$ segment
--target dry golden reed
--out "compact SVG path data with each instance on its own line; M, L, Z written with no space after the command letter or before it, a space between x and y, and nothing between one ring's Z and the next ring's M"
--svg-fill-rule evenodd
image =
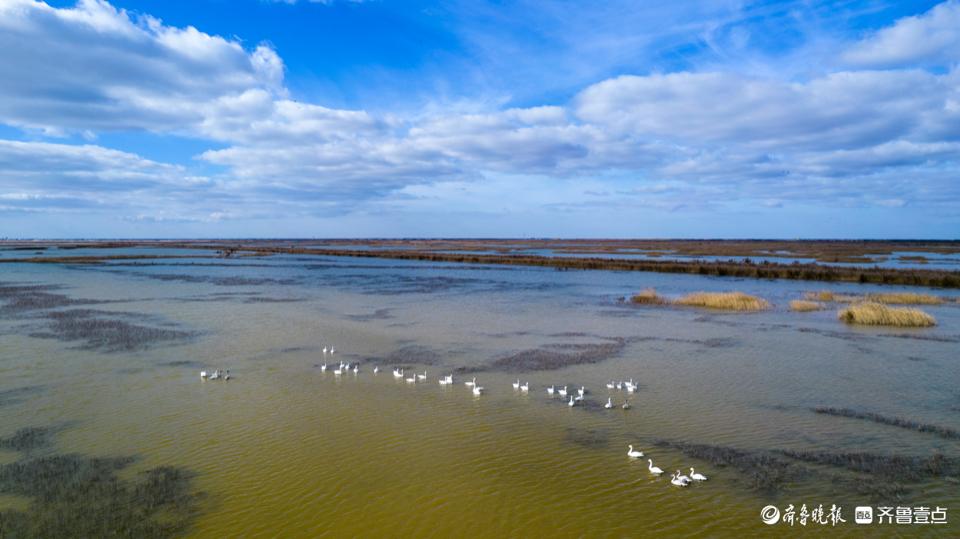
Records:
M914 304L937 305L943 303L942 298L930 294L908 293L883 293L867 294L866 299L871 302L889 304Z
M668 300L658 295L654 288L647 288L632 297L630 302L638 304L659 305L670 303Z
M801 312L817 311L825 308L825 304L816 301L800 300L794 300L790 301L790 310Z
M840 311L837 316L841 321L851 324L905 327L929 327L937 325L936 319L927 313L915 308L891 307L878 303L870 302L865 302L852 305Z
M674 302L679 305L701 307L716 309L740 311L755 311L767 309L771 306L768 302L761 298L740 292L697 292L682 297Z

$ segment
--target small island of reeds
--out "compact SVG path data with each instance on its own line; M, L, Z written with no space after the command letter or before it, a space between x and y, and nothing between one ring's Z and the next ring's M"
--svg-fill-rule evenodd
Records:
M741 292L695 292L682 297L675 301L676 305L699 307L714 309L740 311L757 311L769 308L770 304L764 299Z
M899 307L889 307L883 304L872 302L863 302L854 304L838 312L838 318L842 321L849 324L886 326L905 327L929 327L937 325L936 319L927 313L918 309Z

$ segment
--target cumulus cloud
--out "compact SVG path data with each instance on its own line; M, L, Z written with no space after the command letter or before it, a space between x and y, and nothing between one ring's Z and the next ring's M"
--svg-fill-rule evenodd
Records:
M567 102L551 105L461 112L437 108L407 116L339 109L292 99L284 85L284 61L267 45L252 47L192 28L174 28L150 16L134 16L101 0L82 0L71 8L55 8L34 0L0 0L0 123L51 134L138 130L202 138L219 146L197 156L198 164L223 167L223 172L205 178L182 166L164 164L100 146L0 141L0 208L61 211L71 207L123 208L123 216L138 222L209 222L271 215L342 212L361 207L418 207L441 198L467 206L479 193L495 201L494 190L557 189L556 196L516 197L510 202L566 211L603 206L681 211L748 199L774 209L794 202L883 206L919 204L941 207L958 196L952 173L960 157L960 71L955 67L930 71L915 62L948 62L957 49L949 46L959 2L951 1L850 44L843 66L799 79L755 76L724 69L619 76L588 85ZM896 44L928 32L934 45L904 49Z
M201 32L192 27L174 28L146 15L136 18L102 0L82 0L73 8L56 8L35 0L3 0L0 4L0 50L4 51L0 69L0 122L55 133L71 130L109 130L142 129L160 131L184 131L203 121L207 108L214 102L251 91L283 93L283 64L275 52L264 44L248 52L237 42Z
M858 43L842 56L850 64L868 67L898 67L919 65L950 65L960 61L960 0L950 0L934 7L926 13L901 19L891 26L877 32Z

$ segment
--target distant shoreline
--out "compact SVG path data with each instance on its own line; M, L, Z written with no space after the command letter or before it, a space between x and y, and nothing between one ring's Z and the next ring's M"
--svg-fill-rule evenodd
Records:
M898 251L946 255L960 254L960 241L882 240L872 241L818 240L484 240L359 240L159 240L137 241L2 241L0 247L25 251L55 248L66 251L87 248L105 249L146 247L176 249L202 249L219 251L219 256L289 254L410 260L457 263L549 267L559 270L597 270L678 273L726 277L860 283L948 288L960 288L960 271L905 268L884 268L869 265L871 259ZM788 257L861 263L857 266L836 266L817 263L790 263L743 260L661 260L622 258L606 258L597 255L622 253L624 249L634 251L644 250L655 254L669 252L670 256L751 257ZM184 255L118 254L0 258L1 263L58 263L93 264L116 260L125 260L202 257L207 255ZM518 254L516 250L550 249L568 256ZM354 246L363 248L316 247L316 244ZM911 258L924 258L921 253Z

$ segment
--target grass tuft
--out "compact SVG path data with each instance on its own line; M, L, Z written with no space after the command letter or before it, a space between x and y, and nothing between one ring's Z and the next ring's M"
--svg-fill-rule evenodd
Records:
M875 303L892 304L914 304L937 305L943 303L942 298L929 294L907 293L876 293L867 295L867 300Z
M918 309L889 307L878 303L866 302L852 305L838 312L838 318L842 321L849 324L870 325L905 327L929 327L937 325L936 318Z
M661 305L669 303L669 301L656 293L655 289L651 288L648 288L631 297L631 302L636 304L657 305Z
M740 292L697 292L682 297L676 301L676 304L686 306L704 307L714 309L741 311L757 311L766 309L770 307L769 303L761 298Z
M799 312L805 312L816 311L824 309L826 306L822 303L814 301L802 300L793 300L789 302L791 310Z

